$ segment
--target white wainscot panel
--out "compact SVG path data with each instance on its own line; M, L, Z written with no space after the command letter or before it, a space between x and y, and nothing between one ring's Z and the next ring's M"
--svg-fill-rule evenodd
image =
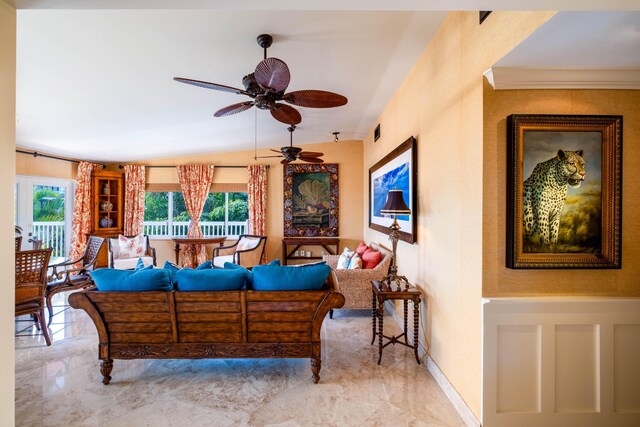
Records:
M533 427L579 426L640 427L640 299L606 298L514 298L485 300L483 311L483 362L482 423L484 427L504 426Z

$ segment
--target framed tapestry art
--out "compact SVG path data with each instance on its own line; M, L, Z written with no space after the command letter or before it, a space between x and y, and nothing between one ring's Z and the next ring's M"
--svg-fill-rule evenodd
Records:
M512 115L507 118L507 268L621 268L621 218L622 116L564 116L542 115Z
M284 237L337 237L339 232L338 187L338 164L284 164Z
M411 210L411 215L397 215L397 222L401 226L399 239L413 244L416 240L417 222L417 174L416 163L417 155L415 138L410 137L386 156L369 169L369 228L388 234L390 226L393 222L393 216L385 215L380 212L385 203L389 189L402 189L403 197L407 205Z

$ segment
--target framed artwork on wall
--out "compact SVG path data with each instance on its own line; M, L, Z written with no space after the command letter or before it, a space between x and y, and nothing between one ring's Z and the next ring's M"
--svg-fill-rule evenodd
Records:
M389 215L383 215L380 211L385 203L388 192L392 189L402 189L403 197L407 205L411 210L411 215L398 215L397 219L400 226L400 239L409 243L415 243L417 235L417 160L416 141L414 137L410 137L369 169L369 228L388 234L390 226L393 222L393 217Z
M621 268L621 262L622 116L600 116L512 115L507 118L507 268Z
M339 215L338 202L339 198L338 177L338 164L284 164L284 237L337 237L339 233Z

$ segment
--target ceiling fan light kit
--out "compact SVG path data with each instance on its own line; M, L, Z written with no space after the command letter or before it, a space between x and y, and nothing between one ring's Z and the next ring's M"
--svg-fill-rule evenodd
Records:
M286 63L280 59L267 56L267 50L274 40L269 34L263 34L257 37L258 45L264 49L264 58L256 67L254 72L243 77L242 82L244 89L213 83L179 77L174 77L175 81L209 89L249 96L253 100L230 105L219 110L214 113L214 117L225 117L245 111L254 106L259 109L270 111L273 118L290 126L294 126L300 123L302 118L298 110L280 101L300 107L315 108L332 108L344 105L348 102L347 97L331 92L319 90L302 90L285 93L290 81L290 72Z

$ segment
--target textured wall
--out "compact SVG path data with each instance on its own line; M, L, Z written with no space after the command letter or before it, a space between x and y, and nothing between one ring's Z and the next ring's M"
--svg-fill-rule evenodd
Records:
M640 138L640 90L518 90L496 91L486 82L484 88L484 120L483 225L484 229L483 250L483 297L545 295L640 296L640 261L640 241L634 236L640 224L640 197L636 194L640 181L640 148L637 143ZM513 270L505 267L506 226L506 117L511 114L552 114L623 115L623 148L622 229L622 270Z
M373 128L365 140L363 185L368 188L368 169L412 134L417 138L418 156L418 241L413 246L400 241L398 251L399 271L420 287L426 295L427 307L424 324L433 359L476 416L480 420L481 394L481 311L483 234L482 230L483 108L483 72L518 44L553 14L549 12L495 12L480 27L477 12L450 13L402 85L377 121L381 124L381 138L373 143ZM387 242L387 235L368 229L367 211L365 206L365 240Z

